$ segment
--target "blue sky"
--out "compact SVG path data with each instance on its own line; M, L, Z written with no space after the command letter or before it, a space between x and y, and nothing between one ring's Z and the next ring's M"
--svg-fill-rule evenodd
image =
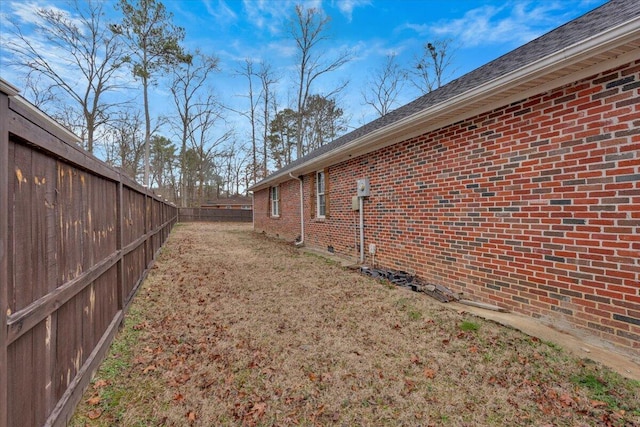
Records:
M407 66L419 54L425 42L440 38L452 38L454 47L450 79L458 77L603 4L605 0L448 0L316 0L303 2L305 6L318 8L331 18L330 30L331 40L321 47L330 58L332 53L347 49L353 53L353 60L338 71L320 80L314 89L315 93L326 93L342 81L348 80L349 84L339 97L340 105L349 116L352 129L376 117L370 106L364 105L361 92L369 76L384 63L385 55L394 52L397 56L399 64ZM297 1L281 0L163 0L166 7L174 16L174 22L186 30L185 46L190 50L199 49L220 59L220 72L216 74L213 84L220 101L237 110L246 109L246 80L235 74L246 58L269 62L280 78L279 87L279 104L284 108L294 85L295 47L287 32L287 24L291 18ZM36 6L66 8L66 2L59 0L0 0L0 12L19 20L28 29L29 11ZM158 87L154 108L159 112L170 113L170 102L164 102L166 94ZM16 86L21 86L21 75L3 65L0 74ZM396 107L410 101L420 94L413 88L407 85ZM242 130L244 119L229 115L230 125ZM113 12L116 0L106 0L106 11ZM6 28L1 27L2 37L7 37Z
M331 18L330 29L332 41L322 46L331 57L331 50L349 49L354 53L353 60L337 72L318 82L317 92L328 92L340 81L349 80L349 85L341 97L341 105L351 116L352 126L356 127L376 117L370 107L363 105L361 91L371 73L381 67L388 53L396 53L399 64L408 65L420 51L425 42L439 38L451 38L455 47L450 78L458 77L603 4L604 0L539 0L535 1L423 0L316 0L304 4L321 9ZM241 1L237 0L165 1L174 16L177 24L187 28L186 44L190 48L199 47L219 57L223 75L233 71L245 57L271 62L281 75L282 92L292 83L295 60L295 48L286 31L297 1L281 0ZM223 86L229 101L234 97L232 88L237 87L243 89L242 80L235 78ZM407 85L398 106L410 101L418 95L415 88Z

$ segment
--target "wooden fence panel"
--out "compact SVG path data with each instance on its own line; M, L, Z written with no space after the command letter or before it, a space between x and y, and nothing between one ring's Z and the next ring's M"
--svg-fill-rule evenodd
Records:
M177 219L177 209L74 145L74 137L20 98L0 79L0 427L24 425L33 426L66 424L92 375L105 355L130 302Z
M253 218L253 211L246 209L225 209L203 208L179 208L179 222L194 222L198 221L219 222L252 222Z

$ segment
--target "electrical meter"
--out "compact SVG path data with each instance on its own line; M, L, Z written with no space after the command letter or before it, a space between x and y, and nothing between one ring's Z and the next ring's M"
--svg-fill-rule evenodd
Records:
M368 197L370 194L370 186L368 177L363 179L361 179L357 180L357 196L360 197Z

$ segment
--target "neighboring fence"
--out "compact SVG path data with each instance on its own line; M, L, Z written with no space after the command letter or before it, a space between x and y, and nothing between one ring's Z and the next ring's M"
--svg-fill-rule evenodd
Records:
M115 170L73 145L75 138L15 94L15 89L0 79L0 399L0 427L17 426L65 425L70 417L92 375L104 357L133 296L177 218L177 210Z
M180 222L208 221L211 222L252 222L253 216L253 211L246 209L228 209L206 208L179 208L179 212L178 216Z

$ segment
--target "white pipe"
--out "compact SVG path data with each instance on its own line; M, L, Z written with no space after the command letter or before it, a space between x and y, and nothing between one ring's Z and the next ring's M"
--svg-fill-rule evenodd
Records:
M294 179L297 179L300 183L300 215L301 233L301 237L299 242L295 242L295 246L300 246L304 244L304 214L303 205L304 207L303 198L303 180L289 173L289 176Z
M360 224L359 222L360 232L360 263L363 264L364 262L364 216L363 212L364 202L363 204L364 199L363 197L359 197L359 216Z

